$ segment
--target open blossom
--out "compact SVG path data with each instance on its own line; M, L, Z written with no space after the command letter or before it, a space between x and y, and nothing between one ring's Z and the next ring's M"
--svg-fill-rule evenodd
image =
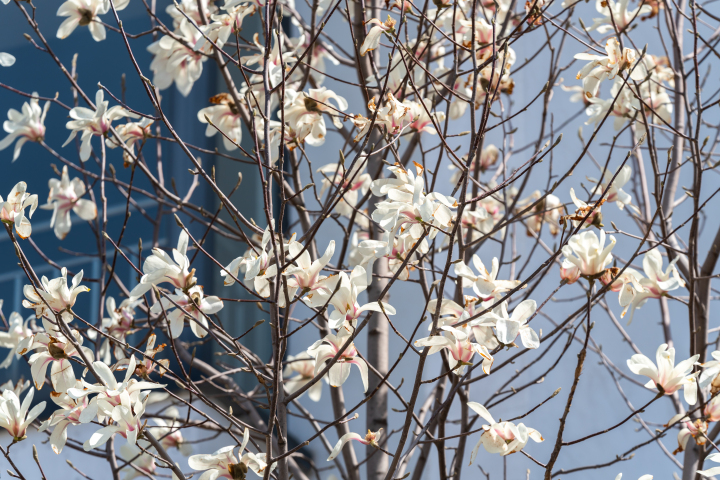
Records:
M396 22L389 14L387 20L383 23L381 20L374 18L365 23L374 25L368 33L360 49L360 55L365 56L367 52L377 49L380 43L380 39L383 33L387 33L391 34L394 33Z
M67 430L70 425L79 425L87 422L82 422L80 418L83 412L88 405L88 399L86 396L77 400L72 398L66 393L56 392L52 392L50 398L60 409L56 410L47 420L43 422L38 431L44 431L51 427L54 427L50 438L50 443L53 450L57 455L61 453L67 441ZM82 388L82 384L78 379L75 387Z
M39 333L34 336L33 344L27 350L37 350L28 360L31 370L33 380L37 389L41 390L44 384L48 367L50 367L50 377L53 388L57 392L65 392L76 385L76 379L71 358L80 359L82 358L75 346L70 340L63 336L56 337L45 333ZM72 335L86 358L92 358L94 352L86 347L82 347L83 338L77 330L72 330Z
M613 258L611 252L616 242L615 237L609 236L610 244L605 246L606 235L604 230L600 230L600 238L592 231L586 231L572 236L562 250L564 256L563 265L565 265L565 259L570 264L574 265L578 270L580 275L591 277L602 273L611 262Z
M700 355L696 355L675 365L675 348L668 348L668 344L661 344L658 348L656 354L657 367L652 361L642 354L633 355L627 362L628 367L633 373L651 378L645 386L650 389L658 388L666 395L670 395L683 387L685 401L690 405L694 405L697 401L697 373L692 373L693 367Z
M0 332L0 348L6 348L10 349L6 358L0 365L0 369L8 368L12 363L14 357L19 357L16 351L21 344L25 343L26 339L31 338L33 334L33 330L28 325L32 317L29 318L24 321L21 315L16 312L12 312L8 319L8 327L7 332Z
M123 160L126 167L132 163L135 152L135 145L139 143L141 148L147 138L151 137L151 128L153 120L144 116L139 122L130 122L116 126L114 130L131 153L123 149ZM120 141L113 136L106 139L106 147L113 149L121 145Z
M61 314L63 320L68 323L74 319L71 311L78 294L90 291L88 287L80 284L84 275L82 270L73 277L70 287L68 287L67 280L67 269L63 267L61 270L61 276L49 281L44 275L41 279L41 288L37 288L31 285L24 285L23 292L26 298L22 303L25 308L34 309L36 318L45 317L52 317L54 322L54 314Z
M189 271L189 261L187 254L189 236L184 230L180 232L177 247L172 250L172 257L160 248L153 248L153 254L144 261L143 268L143 275L138 285L134 287L130 294L131 297L140 297L157 285L164 283L170 283L176 288L183 290L187 290L196 284L197 280L194 275L195 270Z
M25 142L29 141L38 142L44 140L46 129L44 122L50 103L48 100L42 109L40 108L38 96L37 92L33 92L31 100L23 104L21 113L12 108L8 110L8 119L3 124L3 128L8 134L5 138L0 141L0 152L8 147L16 140L13 156L13 161L17 160L21 152L21 149Z
M461 306L449 299L443 298L438 325L438 326L451 325L471 318L484 309L483 304L480 299L466 295L464 297L464 306ZM479 325L474 320L468 324L471 327L475 342L491 350L500 345L491 327ZM427 309L430 314L436 314L438 299L432 299L428 304ZM432 322L428 328L432 330Z
M366 195L372 181L370 174L366 173L367 159L367 155L361 155L348 170L343 163L335 162L320 167L316 172L323 176L321 190L319 194L321 197L330 188L331 194L334 194L336 187L340 189L338 194L342 197L337 203L334 209L337 213L346 217L350 217L358 200L359 195Z
M363 444L375 447L379 447L379 440L383 429L381 428L375 432L368 430L368 432L364 437L356 433L350 432L343 435L337 442L327 460L328 461L332 461L337 457L346 443L352 440L358 441Z
M425 99L421 102L409 101L405 103L409 108L408 114L409 128L417 132L423 132L434 135L438 133L434 125L438 125L445 120L445 116L444 112L434 112L428 113L428 111L432 105L432 101Z
M194 84L201 77L204 62L208 58L199 51L196 51L185 45L194 46L202 37L201 33L183 17L176 28L174 34L186 43L182 43L167 34L146 48L154 57L149 68L153 71L153 83L160 90L168 88L174 82L178 90L184 97L188 96ZM172 10L176 9L171 5Z
M436 192L424 193L425 182L422 175L423 167L415 162L417 176L399 165L387 168L395 175L395 179L385 178L374 180L370 186L374 196L387 196L387 200L378 203L371 218L387 232L385 238L389 247L399 231L409 233L413 239L418 240L422 237L427 227L427 237L433 240L439 231L449 228L453 220L452 209L457 208L457 201L452 197Z
M472 464L476 457L481 444L489 453L498 453L502 456L508 455L522 450L530 439L539 443L545 440L537 430L527 427L522 423L516 425L510 422L496 422L487 409L482 405L476 402L468 402L467 405L490 424L481 426L484 431L472 452L470 462Z
M14 392L18 397L26 390L31 387L31 383L29 380L25 381L23 376L21 376L17 383L18 384L14 384L13 380L9 380L0 386L0 392L4 392L5 390L9 390Z
M367 303L361 306L358 301L358 297L369 285L365 269L361 266L356 266L349 276L344 272L327 278L324 282L324 288L311 297L307 298L305 302L310 306L316 307L324 305L329 300L334 309L329 316L329 324L331 328L338 329L345 327L355 327L358 319L363 313L371 311L383 313L387 315L393 315L397 312L392 306L386 303L374 302Z
M632 321L635 309L642 307L650 298L658 299L670 292L686 285L680 276L675 265L679 259L678 257L671 261L667 268L663 270L663 259L658 249L652 249L645 254L643 260L643 268L646 278L637 272L633 272L636 282L625 282L619 298L620 305L625 308L622 314L624 316L629 308L631 309L629 321Z
M287 356L286 365L283 375L285 382L285 389L290 395L298 390L314 378L315 359L306 352L303 352L296 356ZM315 402L320 401L322 390L322 382L317 382L308 389L308 395L311 400ZM293 373L297 373L297 375L290 377Z
M177 338L181 335L184 328L184 321L186 316L191 316L190 327L197 338L204 338L207 334L208 321L206 317L220 311L223 307L223 302L216 296L205 296L202 286L196 285L185 291L176 288L175 295L164 296L151 307L151 314L163 314L163 309L167 317L172 338Z
M4 201L0 195L0 221L10 225L14 224L18 236L23 239L27 239L32 234L32 227L29 218L31 218L38 205L38 200L37 195L27 193L27 184L21 181L15 185L8 195L7 201ZM25 216L25 209L30 207L30 211L28 217Z
M535 190L529 197L518 202L516 209L522 211L530 204L538 203L531 210L532 214L526 219L526 223L528 236L532 236L532 232L539 234L544 223L547 223L550 232L554 237L559 231L559 220L563 211L563 204L557 196L551 194L543 195L539 190Z
M203 454L191 456L188 460L189 467L199 471L206 471L199 478L204 480L208 479L220 479L224 478L232 480L245 478L246 473L251 470L257 475L262 477L267 467L266 460L266 453L261 453L255 454L248 451L238 460L234 454L235 446L228 446L218 450L212 454ZM244 451L249 439L249 431L245 429L242 443L239 450L240 454ZM273 463L270 467L271 473L277 464Z
M201 109L198 113L198 120L202 123L208 124L204 135L208 137L212 137L220 130L224 134L222 139L224 148L228 150L236 150L242 139L242 126L240 112L232 97L226 93L221 93L212 97L209 102L214 105Z
M342 352L336 363L330 368L327 374L327 378L331 386L338 387L344 384L350 375L351 365L356 365L360 371L361 378L364 386L364 391L367 391L368 385L368 367L364 360L358 357L358 353L352 341ZM350 338L351 334L347 329L341 328L337 335L329 334L322 339L317 341L307 349L307 353L315 359L314 376L323 370L327 361L333 359L343 346L346 341Z
M205 35L200 37L195 45L195 49L202 49L210 46L208 40L209 38L219 49L223 47L232 33L237 32L241 32L244 18L249 15L254 15L257 9L256 4L252 2L229 5L227 1L226 4L222 9L226 11L223 13L217 13L210 16L212 22L206 25L200 25L200 29Z
M146 348L140 361L136 363L134 370L134 374L150 382L150 374L157 368L159 375L163 376L169 367L169 359L162 359L156 360L155 356L166 348L166 344L161 344L156 347L155 345L157 338L156 334L152 334L147 338ZM116 365L116 369L122 369L123 366L129 366L132 360L126 358L118 361Z
M614 174L607 170L604 171L602 182L588 177L588 180L598 185L598 189L597 193L603 194L607 191L605 202L614 202L622 210L626 205L631 206L632 200L632 196L624 191L621 187L625 186L632 176L632 169L628 164L622 167L613 181ZM593 187L590 191L594 191Z
M306 93L287 89L285 93L285 107L284 120L297 134L299 143L305 142L312 146L319 146L324 144L326 135L326 127L323 113L331 116L334 125L339 129L343 127L340 119L343 115L338 112L344 112L348 107L347 100L325 87L317 89L311 89ZM331 104L329 100L334 100L336 106Z
M501 303L495 310L484 315L478 319L469 324L488 327L491 326L495 328L497 339L501 344L506 346L513 345L517 336L520 335L523 345L529 349L537 349L540 345L540 340L537 334L527 323L530 317L533 316L537 308L535 300L525 300L516 306L513 311L511 317L507 311L507 301Z
M331 239L325 252L321 258L311 262L310 254L307 249L303 251L303 245L298 242L291 242L288 247L289 260L295 258L294 265L285 269L283 275L288 276L287 283L287 297L291 302L299 289L301 297L308 294L304 301L316 307L315 303L311 298L312 294L319 289L327 289L322 281L328 277L319 274L322 270L330 261L335 251L335 242ZM279 296L279 304L282 309L286 304L285 292L281 290Z
M597 96L600 84L605 79L614 79L618 73L631 69L635 63L637 54L635 50L627 48L621 49L618 41L614 36L607 41L605 48L607 55L601 56L584 53L580 53L575 55L574 59L590 61L579 72L576 78L583 81L583 86L586 97L591 98ZM639 81L644 79L644 75L641 69L635 68L631 74L631 79Z
M102 361L93 362L94 371L101 377L105 384L91 384L82 379L82 385L69 388L67 392L71 398L77 400L93 394L98 394L91 399L80 417L81 423L88 423L96 416L101 423L107 418L114 418L114 411L115 407L123 405L127 407L132 406L133 410L138 402L146 402L151 389L163 388L165 385L149 381L139 381L133 378L138 366L135 357L131 356L125 367L126 373L122 382L118 382L110 368Z
M444 349L448 349L448 361L450 368L455 375L462 376L467 365L472 365L471 361L476 353L482 357L482 369L485 374L489 375L492 364L494 360L487 348L483 345L478 344L470 341L469 335L471 330L469 326L466 325L456 328L446 325L441 327L442 334L419 339L414 342L416 347L430 347L428 354L436 353Z
M19 399L13 390L5 390L0 399L0 427L5 428L15 441L20 441L26 438L27 427L44 411L46 404L45 400L28 411L33 399L35 390L31 389L26 396L21 404Z
M499 261L495 256L492 261L492 269L489 273L478 255L473 255L473 264L479 273L475 275L472 270L462 260L454 265L455 274L462 278L464 288L472 287L474 291L481 299L486 300L494 298L499 298L504 293L518 286L521 282L517 280L498 280L497 276L499 272Z
M244 278L245 282L253 281L254 288L258 294L266 298L270 296L270 282L274 279L277 272L277 265L273 262L275 261L270 226L267 226L260 241L261 247L250 245L246 251L242 256L235 259L219 273L224 279L224 285L229 286L235 284L235 279L241 271L245 273ZM257 237L253 240L257 241Z
M116 434L118 434L127 439L127 443L131 445L136 445L138 436L144 427L144 420L141 418L145 411L145 405L147 400L147 396L143 399L139 399L133 403L127 402L114 406L109 416L113 419L114 424L108 425L95 432L91 436L82 446L86 452L103 445Z
M351 265L359 265L366 269L368 276L368 281L371 281L373 265L376 259L386 257L388 260L388 266L393 276L400 269L410 253L418 242L408 233L394 237L392 248L388 248L388 241L367 239L356 245L355 252L355 257L350 261ZM427 239L423 238L412 256L408 261L403 269L398 275L398 279L404 281L408 280L411 268L418 263L418 254L423 255L427 253L429 249Z
M60 180L54 178L49 180L49 187L50 191L47 204L40 207L47 210L53 209L53 214L50 224L54 229L54 233L58 239L63 240L69 232L71 228L71 222L70 213L71 211L78 215L82 220L89 221L94 220L97 216L97 208L94 202L88 199L80 198L85 195L86 191L84 182L80 178L76 177L70 182L67 165L63 166L62 175Z
M83 107L74 107L68 115L73 119L67 123L66 128L73 130L63 145L63 147L69 144L79 132L81 135L80 159L84 162L90 158L92 148L91 143L92 136L106 136L112 125L112 122L124 117L139 118L136 114L130 112L123 107L118 105L108 108L109 101L104 100L104 91L101 89L97 91L95 99L95 110Z
M57 33L57 38L62 39L66 38L79 26L87 26L93 38L96 42L103 41L106 37L106 31L98 17L109 12L111 8L109 0L67 0L58 8L57 15L61 17L67 17L59 27ZM119 11L127 7L129 0L117 0L113 2L116 10Z
M634 10L628 11L629 0L596 0L596 9L600 14L605 15L601 18L594 18L594 24L588 28L588 31L596 30L600 33L605 33L616 30L620 32L626 29L635 18L648 13L652 12L652 6L648 4L643 4Z

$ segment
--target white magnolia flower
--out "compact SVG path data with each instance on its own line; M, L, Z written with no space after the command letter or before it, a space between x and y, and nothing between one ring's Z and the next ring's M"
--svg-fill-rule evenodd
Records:
M325 61L326 59L335 66L339 65L339 62L335 56L333 48L329 44L316 41L313 47L312 55L310 58L310 64L312 68L310 72L310 78L312 78L317 86L321 86L324 81L326 68ZM302 52L308 49L310 46L311 39L309 34L303 33L297 40L292 41L295 51ZM324 9L323 4L330 6L329 0L323 0L319 2L316 15L321 15L320 11Z
M494 360L487 348L483 345L478 344L470 341L469 336L471 331L469 326L466 325L456 328L446 325L439 328L443 331L441 335L436 335L416 340L414 343L416 347L430 347L428 355L447 349L449 354L448 359L449 366L453 373L459 376L463 375L466 366L472 365L471 361L476 353L482 357L482 369L485 374L489 375L492 364Z
M261 453L255 454L248 451L238 460L235 456L234 452L235 446L228 446L218 450L212 454L203 454L191 456L188 460L188 465L195 470L200 471L206 471L199 478L205 480L224 478L230 479L245 478L246 473L251 470L257 475L262 477L267 467L266 460L266 453ZM249 439L249 431L245 429L242 443L239 450L240 454L244 451ZM275 463L269 467L271 472L276 467Z
M287 356L286 365L283 375L285 379L285 389L290 395L298 390L314 378L315 359L306 352L302 352L296 356ZM308 389L308 395L311 400L315 402L320 401L322 390L322 382L317 382ZM298 373L293 378L287 378L294 373Z
M350 374L351 365L356 365L360 371L361 377L365 391L367 391L368 385L368 371L366 362L358 357L358 353L353 343L350 343L347 348L343 350L338 360L330 369L327 374L327 378L331 386L338 387L344 384ZM337 335L329 334L321 340L316 341L312 346L308 348L307 353L315 359L314 375L317 375L324 368L327 361L333 359L340 350L345 342L350 338L351 334L347 329L341 328Z
M226 93L222 93L212 97L209 102L215 105L199 110L197 117L200 122L207 124L205 133L206 137L212 137L220 130L224 134L222 139L224 148L230 151L237 149L242 139L242 126L240 112L232 97Z
M5 390L0 399L0 427L4 428L8 431L15 441L20 441L26 438L27 427L44 411L46 404L45 400L28 411L33 399L35 390L31 389L26 396L21 404L19 399L13 390Z
M514 344L517 335L520 335L523 345L529 349L537 349L540 345L540 340L537 334L527 323L528 319L535 313L537 306L535 300L525 300L515 307L511 317L507 311L507 301L501 303L495 310L484 315L478 319L469 323L474 326L494 327L496 332L497 340L503 345L509 346Z
M126 336L135 330L134 323L135 307L141 303L143 299L135 298L127 298L117 307L114 297L108 296L106 302L106 312L108 317L103 318L101 330L117 341L111 342L110 338L106 337L99 350L99 357L106 363L110 363L112 350L117 360L126 358L123 346L126 342Z
M697 401L697 373L692 373L693 367L700 355L696 355L675 365L675 348L668 348L667 344L661 344L658 348L656 354L657 367L652 361L642 354L633 355L627 362L629 369L635 374L647 376L651 380L644 386L650 389L657 388L666 395L670 395L683 387L685 401L690 405L694 405Z
M527 427L522 423L516 425L510 422L496 422L487 409L482 405L476 402L468 402L467 405L490 424L481 426L484 431L472 452L470 461L471 465L474 461L481 445L490 453L499 453L502 457L522 450L530 439L538 443L543 442L544 438L537 430Z
M176 289L180 289L184 291L188 290L196 284L197 280L194 275L195 270L189 270L189 260L187 256L187 251L189 238L187 233L183 229L179 235L178 243L176 248L172 250L172 257L160 248L154 248L151 256L146 259L143 265L143 275L138 285L134 287L130 294L131 297L140 297L157 285L167 282L172 284Z
M363 444L375 447L379 447L379 440L383 429L382 428L375 432L368 430L368 432L364 437L356 433L350 432L343 435L338 441L334 447L327 461L332 461L337 457L346 443L352 440L358 441Z
M585 99L589 105L585 111L588 116L588 120L584 123L587 125L594 124L598 125L608 114L614 118L613 126L616 131L621 130L625 123L634 120L637 116L638 120L635 124L636 128L636 138L638 139L643 135L639 132L642 127L644 133L644 124L638 114L641 109L640 102L632 89L625 85L621 77L616 77L611 88L609 97L605 99L594 97ZM651 100L643 98L647 101Z
M388 260L388 266L393 276L400 269L410 253L417 243L417 240L408 233L395 237L392 248L388 248L388 241L367 239L356 245L355 251L354 264L351 260L351 265L360 265L366 269L368 276L368 282L371 281L373 265L376 259L386 257ZM411 268L418 263L418 254L423 255L427 253L429 249L427 239L423 238L412 257L407 263L404 268L399 274L397 278L403 281L408 280Z
M57 16L64 17L68 17L62 23L58 29L56 38L63 39L67 38L78 26L87 26L93 38L96 42L103 41L106 37L106 30L97 16L108 13L111 9L109 0L68 0L58 7ZM115 0L114 5L116 10L123 10L129 4L129 0Z
M417 132L423 132L434 135L438 133L434 125L438 125L446 119L444 112L434 112L428 113L428 111L432 105L431 101L424 98L422 102L409 101L404 103L409 107L408 116L409 128Z
M103 445L116 434L118 434L127 439L127 443L131 445L136 445L139 434L144 427L144 422L141 415L144 415L147 396L133 403L125 402L114 407L110 413L109 417L111 417L114 423L98 430L84 443L83 447L86 452Z
M629 0L621 0L617 1L611 0L596 0L596 9L600 14L605 15L601 18L594 18L594 24L588 28L588 31L596 30L600 33L606 33L610 31L615 31L615 27L620 32L626 29L633 20L640 16L652 12L652 6L647 4L643 4L634 10L628 11L628 6Z
M73 277L70 288L68 287L67 280L67 269L63 267L61 270L61 276L49 281L44 275L41 279L41 289L37 289L31 285L24 285L23 292L26 298L22 301L22 305L26 308L34 309L36 318L47 317L55 321L54 314L61 314L63 320L68 324L73 318L71 311L78 294L90 291L88 287L80 284L83 277L83 269ZM52 329L46 327L47 331Z
M184 328L184 321L187 313L194 320L190 320L190 327L197 338L204 338L207 334L208 321L206 317L220 311L223 307L223 302L216 296L205 296L202 286L196 285L185 291L176 288L175 295L164 296L150 308L151 314L163 314L163 309L167 317L172 338L177 338L181 335Z
M619 304L625 308L622 314L623 317L629 308L631 309L629 322L632 321L635 310L641 307L651 298L658 299L670 292L686 285L680 276L675 265L679 259L678 257L671 261L667 268L663 271L663 258L656 247L645 254L643 260L643 268L647 279L638 272L632 271L633 276L636 281L630 282L625 282L619 297Z
M0 151L4 150L17 140L13 154L13 161L17 160L21 152L22 147L26 141L39 142L44 139L46 131L44 124L45 118L51 102L47 101L42 109L40 108L38 96L37 92L33 92L33 97L29 102L25 102L22 107L22 113L12 108L8 110L8 119L3 124L3 128L8 134L5 138L0 141ZM0 52L0 59L2 55Z
M396 22L389 14L387 20L383 23L381 20L374 18L365 23L374 25L368 33L360 49L360 55L365 56L367 52L377 49L380 43L380 39L383 33L390 34L394 33Z
M90 400L80 417L81 423L87 423L96 417L101 424L107 418L114 418L115 407L122 406L135 408L138 403L147 403L147 399L151 389L162 388L166 385L148 381L139 381L132 378L138 367L135 357L131 356L126 365L126 373L122 382L118 382L110 368L102 361L93 361L93 366L96 372L106 384L91 384L82 379L82 386L68 389L67 393L71 398L76 400L97 393L95 397Z
M217 13L210 16L212 22L207 25L200 25L200 29L205 35L200 37L195 45L196 49L210 48L211 46L205 36L218 46L219 48L223 47L232 33L242 31L242 24L245 17L249 15L254 15L257 9L257 5L252 2L236 4L229 7L226 1L226 5L222 7L225 13Z
M319 194L322 197L327 190L332 186L331 191L334 195L335 189L339 188L340 199L334 208L334 211L346 217L351 217L360 195L364 196L367 192L372 181L370 174L366 173L367 159L367 155L361 155L350 169L346 170L344 163L330 163L319 168L317 172L323 177L321 190ZM357 214L356 219L361 216Z
M391 315L396 314L396 310L388 303L371 302L361 306L358 301L358 297L369 285L365 269L360 266L355 266L349 277L344 271L330 277L323 281L325 287L304 301L309 305L315 307L324 305L329 300L334 309L329 316L329 324L331 328L338 329L349 326L354 328L359 317L365 312L373 311Z
M202 38L200 32L183 17L176 28L174 34L185 42L183 44L167 34L146 48L154 57L149 68L153 71L153 83L159 90L163 90L171 86L174 81L179 92L186 98L189 94L193 85L202 76L203 62L207 61L207 56L191 48ZM176 9L171 5L172 10Z
M115 127L115 131L125 145L133 155L129 155L127 151L123 149L123 159L126 167L133 163L133 157L135 154L135 145L140 142L141 148L144 141L152 135L151 128L153 120L144 116L139 122L130 122L119 125ZM122 145L116 137L106 138L106 147L113 149Z
M612 261L612 256L611 251L615 245L616 241L614 237L610 236L610 244L605 246L606 235L604 230L600 230L600 238L592 231L586 231L572 236L562 250L564 256L564 260L577 267L580 275L591 277L602 273L605 269Z
M12 55L8 53L4 52L0 52L0 66L5 67L9 67L15 64L16 58Z
M328 277L319 274L322 270L329 262L334 254L335 246L335 241L331 239L325 252L321 258L311 262L310 254L307 249L303 251L303 245L298 242L291 242L288 247L288 259L296 258L295 262L295 266L288 267L282 274L291 277L287 279L287 292L288 298L291 302L296 293L300 290L300 296L309 295L302 300L312 306L317 306L316 301L312 301L313 293L321 289L330 294L323 281ZM279 304L281 308L285 308L286 302L284 291L281 290L279 297Z
M91 140L93 136L106 136L112 125L112 122L124 117L139 118L137 115L128 111L124 107L117 105L108 109L109 101L104 100L104 94L103 90L98 90L95 99L96 110L83 107L74 107L69 114L73 120L67 122L66 127L72 131L69 137L63 145L63 147L67 145L74 139L78 132L81 132L81 138L80 159L84 162L88 160L92 151Z
M20 238L25 239L31 235L32 231L32 227L29 218L31 218L38 205L38 199L36 194L31 195L26 191L27 187L26 183L21 181L15 185L8 195L7 201L4 201L0 195L0 221L10 225L14 224L16 232ZM25 209L30 207L29 217L25 217Z
M41 390L44 385L48 367L50 366L50 377L53 388L56 392L65 392L76 385L76 379L72 364L72 357L78 360L82 358L73 343L63 336L54 337L45 333L39 333L34 336L33 342L27 350L37 350L28 360L31 370L33 380L37 390ZM76 342L81 348L85 358L92 358L93 354L92 350L86 347L82 347L83 338L77 330L72 330L72 334Z
M342 113L349 107L346 100L325 87L315 89L309 89L308 93L295 91L290 89L285 90L285 104L284 121L297 133L297 142L304 142L312 146L319 146L324 144L326 135L326 127L323 113L331 116L335 128L342 129L342 123L340 119L343 115ZM329 100L333 100L337 106L331 104Z
M464 295L464 307L449 299L443 298L438 325L438 326L451 325L471 318L484 309L481 300L475 297ZM472 330L475 342L491 350L500 345L491 327L479 325L474 321L468 324ZM436 314L438 299L432 299L428 304L427 309L430 314ZM430 331L432 328L432 322L428 327Z
M387 200L378 203L372 217L387 233L385 239L390 246L397 233L401 230L410 234L414 240L419 240L427 227L428 238L433 239L439 231L447 231L454 220L452 210L458 206L455 198L435 192L426 195L423 190L425 186L424 179L422 175L423 167L415 162L417 176L399 165L387 168L395 175L395 179L385 178L372 181L371 190L375 196L387 196Z
M60 407L44 422L38 430L42 432L53 426L54 428L50 438L50 443L53 450L56 454L60 454L65 446L67 439L67 430L70 425L79 425L87 422L82 422L80 418L83 412L88 405L88 400L87 396L77 400L72 398L66 393L53 392L50 397L53 402ZM82 382L78 380L76 384L76 388L82 388Z
M136 365L134 369L134 374L146 380L150 381L149 376L156 368L160 376L163 376L169 367L169 359L163 359L155 360L155 356L164 350L166 344L162 344L155 346L157 338L156 334L151 334L148 338L146 344L146 348L142 355L141 360ZM116 367L118 370L130 364L132 360L124 358L117 362Z
M47 204L41 206L42 209L49 210L53 210L53 215L49 226L54 227L54 233L58 239L63 240L69 232L71 228L71 220L70 213L71 211L78 215L82 220L91 221L97 217L97 208L94 202L88 199L80 198L86 194L85 184L80 178L76 177L70 182L67 164L62 169L62 175L60 180L54 178L49 180L49 187L50 191Z
M637 55L635 50L627 48L621 49L619 43L614 36L607 41L605 48L607 55L601 56L584 53L576 54L574 58L580 60L586 60L590 62L583 67L578 73L576 78L583 81L583 87L587 98L597 97L598 90L601 82L606 79L614 79L617 74L623 71L632 69ZM639 81L644 79L644 75L641 69L635 68L631 74L631 79Z
M499 272L499 261L495 256L492 261L492 269L489 273L478 255L473 255L473 263L476 269L479 273L475 275L472 270L465 263L461 261L455 264L454 269L456 275L462 278L463 287L466 288L472 287L474 291L483 301L500 298L505 293L517 287L521 282L517 280L498 280L497 276Z
M626 205L631 206L632 202L632 196L624 191L621 187L625 186L632 176L632 169L628 164L621 168L614 181L613 180L614 174L607 170L604 171L602 182L588 177L589 181L598 185L597 193L601 194L607 191L605 198L605 202L614 202L622 210ZM590 191L596 191L592 187Z
M253 281L254 288L259 295L266 298L270 296L270 282L275 278L277 271L277 266L275 262L270 225L264 231L260 242L261 246L259 247L251 245L242 256L233 260L220 274L224 278L224 285L229 286L235 284L235 279L241 271L245 273L244 279L246 282ZM253 241L257 241L256 237ZM285 248L284 244L281 248Z
M518 202L515 209L522 211L529 205L537 203L531 210L532 214L526 218L526 223L528 236L532 236L532 232L539 234L544 223L547 223L550 232L554 237L559 231L559 221L563 211L563 204L557 196L550 194L544 195L539 190L535 190L529 197Z
M0 332L0 347L10 349L7 356L4 361L0 364L0 368L4 369L9 367L12 363L13 357L20 358L17 350L20 345L28 342L27 339L32 337L34 331L28 325L32 317L30 317L24 321L21 315L16 312L12 312L8 319L8 328L7 332Z
M602 220L601 207L605 200L589 203L582 200L577 197L573 188L570 188L570 195L572 200L576 207L576 212L564 218L571 220L574 227L581 226L581 230L592 227L603 228Z

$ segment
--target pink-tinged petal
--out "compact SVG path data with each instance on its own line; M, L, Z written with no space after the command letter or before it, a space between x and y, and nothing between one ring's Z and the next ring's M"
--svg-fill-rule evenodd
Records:
M364 438L360 435L356 433L351 432L342 436L336 444L327 460L327 461L331 461L335 459L339 454L346 443L352 440L358 441L364 444L368 444L367 443Z

